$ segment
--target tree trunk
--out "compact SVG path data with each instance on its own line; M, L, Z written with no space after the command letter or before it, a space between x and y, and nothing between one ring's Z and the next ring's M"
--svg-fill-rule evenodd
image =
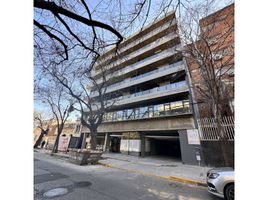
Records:
M222 156L224 160L224 166L228 167L232 167L233 164L230 162L232 154L231 156L228 148L226 144L227 140L227 138L221 125L221 116L220 116L218 111L217 113L216 120L216 124L219 135L220 139L219 137L220 143L220 148L222 155Z
M92 131L91 129L91 138L90 143L91 141L91 148L92 150L96 150L97 142L97 131L95 130Z
M234 165L231 163L231 159L232 155L230 155L229 149L228 149L226 144L227 140L227 136L225 134L223 129L221 125L221 117L220 112L219 103L214 101L213 104L214 104L213 108L214 116L216 120L216 127L218 131L219 135L220 145L219 147L224 161L224 166L228 167L232 167Z
M34 148L38 148L38 147L40 144L42 140L44 135L45 135L45 131L43 130L42 129L38 139L37 140L34 145Z
M58 133L53 147L52 152L53 153L57 153L58 151L58 145L60 136L62 132L63 126L62 124L61 126L58 130Z

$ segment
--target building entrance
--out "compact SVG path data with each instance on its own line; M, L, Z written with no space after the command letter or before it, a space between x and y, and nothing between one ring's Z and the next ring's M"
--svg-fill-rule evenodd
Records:
M149 155L156 155L168 157L172 157L177 159L181 159L181 152L180 141L178 136L147 136L150 142L150 151Z
M112 152L119 153L120 152L120 148L121 138L119 137L111 137L111 142L110 151Z

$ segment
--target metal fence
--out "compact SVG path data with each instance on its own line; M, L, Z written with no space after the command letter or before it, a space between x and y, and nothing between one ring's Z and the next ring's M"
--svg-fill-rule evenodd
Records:
M216 119L214 118L202 118L197 120L199 128L200 135L200 139L204 141L215 141L219 140L219 133L218 129L216 125ZM221 122L221 126L223 131L225 135L230 141L234 141L234 137L235 133L234 128L234 118L233 116L229 116L227 117L222 117Z

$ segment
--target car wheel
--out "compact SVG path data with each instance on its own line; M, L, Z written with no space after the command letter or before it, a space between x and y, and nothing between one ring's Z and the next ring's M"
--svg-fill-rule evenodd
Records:
M234 200L234 184L229 184L231 185L226 186L224 194L225 196L225 200Z

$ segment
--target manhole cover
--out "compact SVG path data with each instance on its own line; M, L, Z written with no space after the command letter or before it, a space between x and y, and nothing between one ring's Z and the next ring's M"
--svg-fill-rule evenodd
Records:
M86 181L81 181L83 182L76 182L75 181L74 186L78 188L83 187L87 187L91 185L91 183Z
M50 198L63 195L68 193L68 190L65 188L54 188L56 189L52 189L48 191L43 194L44 197L48 197Z

